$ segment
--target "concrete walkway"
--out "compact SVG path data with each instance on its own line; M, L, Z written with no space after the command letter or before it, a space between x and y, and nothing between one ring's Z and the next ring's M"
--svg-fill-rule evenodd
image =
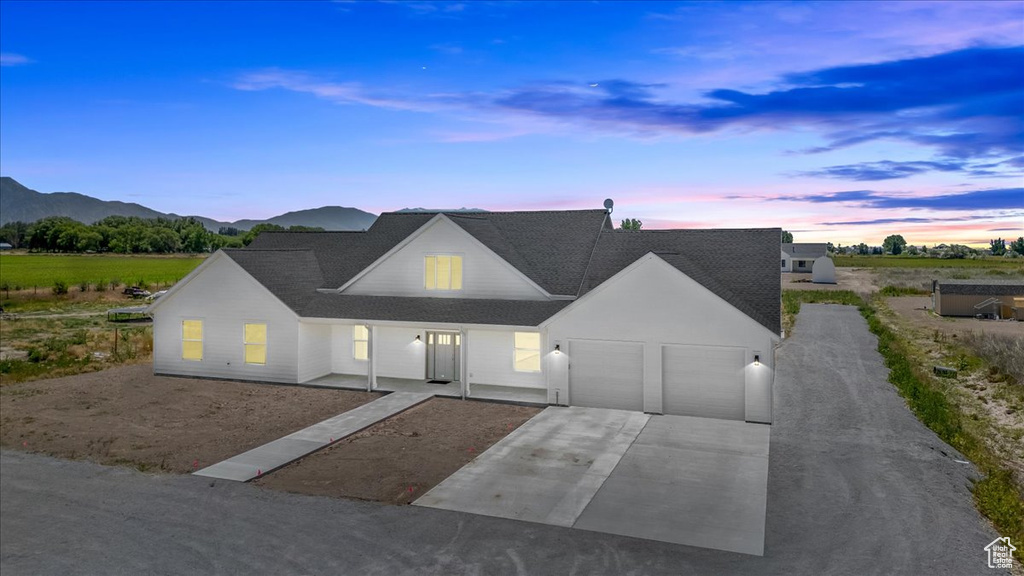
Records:
M651 417L640 412L576 407L549 407L414 502L415 505L571 527L614 469Z
M425 393L395 392L299 431L193 473L200 476L245 482L274 470L368 427L386 418L410 408L431 398L433 394Z
M653 416L631 411L575 407L550 407L415 501L414 505L458 511L762 556L764 549L770 426L759 424L683 416Z

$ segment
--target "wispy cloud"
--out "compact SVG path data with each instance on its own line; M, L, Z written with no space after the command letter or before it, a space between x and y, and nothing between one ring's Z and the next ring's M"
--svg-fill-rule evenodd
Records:
M34 63L35 61L21 54L5 52L6 53L0 53L0 66L6 67L11 66L19 66Z
M1017 153L1024 139L1024 115L1019 104L1024 81L1019 64L1024 56L1024 48L972 48L925 57L862 65L834 67L786 75L777 80L781 88L759 94L724 88L705 92L706 102L682 103L658 99L652 89L659 85L639 84L620 79L588 84L557 82L510 91L494 102L507 110L554 117L567 121L647 132L704 133L732 126L765 129L809 127L825 131L831 143L808 152L826 151L879 139L903 140L936 148L945 156L958 158ZM628 85L637 90L622 91Z
M866 220L820 222L819 225L827 226L872 225L903 223L913 224L934 223L965 222L974 222L980 220L994 220L1007 217L1002 214L988 214L986 215L976 215L957 217L914 217L882 218Z
M777 79L778 89L758 94L724 87L706 92L703 101L675 102L658 97L668 85L617 78L582 81L550 81L490 92L419 93L414 90L373 90L357 82L337 81L298 71L270 69L245 74L232 84L240 90L283 89L307 93L339 103L355 103L399 110L472 112L495 117L543 118L552 124L581 127L640 136L711 133L728 129L786 130L809 129L822 134L829 143L801 152L813 154L885 139L911 143L935 149L942 159L934 162L879 162L828 167L809 175L867 181L900 178L928 171L966 171L976 176L988 176L983 166L967 166L967 160L994 162L1012 156L1017 164L1024 139L1024 110L1020 105L1024 84L1019 64L1024 58L1024 46L1008 48L972 48L925 57L853 66L833 67L785 75ZM456 45L435 45L434 50L457 50Z
M816 170L797 172L792 175L856 181L876 181L905 178L931 172L958 172L977 177L1004 176L1013 175L1002 171L992 170L1003 165L1014 166L1016 158L1008 161L983 164L970 164L966 162L954 160L922 161L889 161L865 162L854 164L830 166Z
M383 93L368 89L358 82L343 82L326 80L304 72L272 68L243 74L231 83L232 88L245 91L260 91L274 89L281 89L308 94L339 104L358 104L389 109L413 111L428 111L437 110L439 103L432 100L440 101L442 96L433 97L427 96L414 99L397 95Z
M769 199L783 201L796 201L814 203L845 203L864 208L887 209L923 209L939 211L950 210L966 211L989 210L1005 210L1024 209L1024 188L1006 188L1000 189L977 190L955 194L920 196L897 194L867 190L843 191L818 194L782 196Z

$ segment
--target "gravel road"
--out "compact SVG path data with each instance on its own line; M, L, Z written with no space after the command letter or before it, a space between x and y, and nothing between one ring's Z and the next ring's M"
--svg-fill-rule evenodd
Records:
M974 509L967 485L975 470L913 417L889 384L873 337L854 308L804 304L794 336L778 350L775 424L772 429L765 556L756 557L431 509L279 493L254 486L211 481L190 476L146 475L124 469L7 451L0 454L0 565L4 575L35 574L612 574L999 574L985 566L983 547L997 536Z

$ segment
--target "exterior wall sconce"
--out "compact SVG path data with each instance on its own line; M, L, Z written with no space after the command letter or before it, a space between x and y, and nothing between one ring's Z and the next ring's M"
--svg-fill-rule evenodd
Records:
M558 344L556 344L554 348L554 354L560 354L560 345Z
M415 342L421 342L421 337L418 333L415 337Z
M756 366L760 366L759 355L755 355L754 358L754 365Z

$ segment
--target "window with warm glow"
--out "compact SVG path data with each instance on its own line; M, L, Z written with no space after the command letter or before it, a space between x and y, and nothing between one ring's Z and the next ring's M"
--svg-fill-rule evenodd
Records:
M359 360L368 360L368 345L369 337L368 328L363 325L355 325L353 331L353 358Z
M424 277L424 285L427 290L461 290L463 273L462 256L442 255L425 256Z
M540 339L540 334L531 332L515 332L514 336L515 340L514 347L514 367L515 371L534 372L541 371Z
M244 341L245 363L248 364L265 365L266 361L267 325L262 323L246 323L244 326Z
M184 320L182 323L182 359L186 360L199 361L203 360L203 322L200 320Z

